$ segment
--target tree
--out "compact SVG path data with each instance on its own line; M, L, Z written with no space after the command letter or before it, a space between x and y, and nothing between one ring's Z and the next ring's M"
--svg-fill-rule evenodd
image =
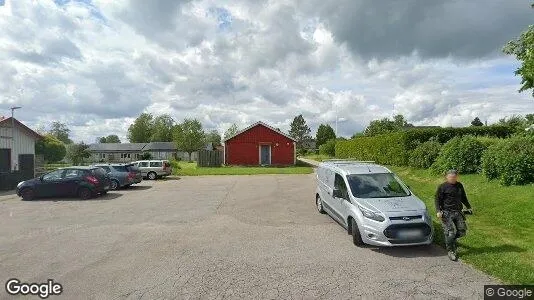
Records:
M503 49L503 53L514 56L521 62L521 66L514 72L516 76L518 75L522 77L520 92L526 91L533 88L532 95L534 97L534 30L534 25L530 25L517 39L508 42ZM534 4L530 5L534 8Z
M393 122L394 126L398 129L401 129L407 127L413 127L413 125L407 122L404 116L400 114L393 116Z
M362 132L356 132L358 133L354 133L351 137L351 139L353 139L364 136L364 133Z
M173 139L173 129L175 122L171 116L167 114L162 115L158 116L154 119L152 126L152 131L151 129L152 135L150 141L155 142L171 142Z
M78 144L72 144L68 145L67 149L67 153L66 156L68 160L72 162L73 165L76 165L83 164L85 158L89 158L90 157L90 153L88 149L90 147L82 142Z
M233 136L239 132L238 126L234 123L225 131L224 136L224 140L225 140Z
M515 133L523 132L527 126L527 120L523 117L519 115L512 115L512 116L505 118L500 119L498 123L502 125L506 126L512 129Z
M294 118L291 124L290 123L290 128L289 135L297 141L296 143L298 151L299 150L303 150L303 144L311 139L310 133L311 131L305 120L302 115L302 113Z
M319 147L327 142L328 140L335 139L336 137L335 133L332 127L328 124L320 124L317 131L316 136L316 146Z
M128 140L133 143L146 143L150 142L153 132L153 115L148 113L143 113L128 127Z
M478 118L480 117L475 117L475 118L471 123L472 126L484 126L484 123Z
M66 124L56 121L55 121L51 124L51 128L48 133L52 135L56 138L62 142L66 144L70 144L73 142L72 141L69 137L70 130L67 126Z
M117 135L109 135L106 137L100 137L99 139L99 143L122 143Z
M58 139L54 136L50 134L45 134L42 139L36 142L35 146L35 150L36 154L40 154L44 156L44 160L47 162L56 162L60 161L65 157L66 153L66 149L65 144Z
M182 123L175 127L174 136L174 140L177 146L177 148L188 153L189 155L189 161L191 161L191 157L192 153L201 149L205 146L205 134L199 121L195 119L185 119Z
M221 145L221 136L217 130L211 130L206 136L206 142L209 143L213 144L217 146Z
M408 127L412 127L414 126L406 121L403 115L397 115L393 117L393 121L388 118L384 118L379 120L374 120L370 122L369 126L365 129L364 134L366 136L372 136L392 132L399 131L404 129Z

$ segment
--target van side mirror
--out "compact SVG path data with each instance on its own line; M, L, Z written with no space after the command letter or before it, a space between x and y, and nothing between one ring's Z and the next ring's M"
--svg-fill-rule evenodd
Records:
M336 198L344 198L342 191L340 189L334 188L333 193L333 197Z

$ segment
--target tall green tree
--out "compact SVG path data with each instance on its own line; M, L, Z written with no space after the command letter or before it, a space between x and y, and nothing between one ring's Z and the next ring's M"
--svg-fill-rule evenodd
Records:
M239 128L238 128L237 124L234 123L225 131L224 136L224 140L225 140L233 136L239 132Z
M106 137L101 137L97 140L99 140L99 143L121 143L121 142L118 136L113 134L114 135L109 135Z
M69 161L74 165L79 165L84 163L84 159L89 158L90 156L89 147L90 146L82 142L78 144L71 144L67 146L67 151L66 156Z
M212 130L207 134L206 135L206 142L209 143L216 145L216 146L221 145L222 138L218 131L216 130Z
M475 117L475 118L471 123L472 126L484 126L484 124L480 119L479 117Z
M511 128L514 132L519 133L523 132L528 125L527 123L527 119L520 115L512 115L512 116L500 119L498 123L500 125L509 126L507 127Z
M317 131L316 136L316 146L318 147L326 143L328 140L335 139L336 137L334 130L329 124L320 124Z
M58 121L54 121L51 125L51 127L48 133L56 138L66 144L70 144L73 142L72 141L69 137L70 130L67 126L67 125Z
M526 91L532 89L532 96L534 96L534 25L530 25L518 38L507 43L503 49L504 53L515 56L517 60L521 61L521 66L514 73L522 78L520 92ZM534 4L530 5L534 8Z
M54 136L50 134L45 134L42 139L36 142L35 146L35 150L36 154L43 155L45 162L56 162L60 161L65 157L66 153L66 145Z
M150 140L153 142L171 142L173 139L173 129L175 122L171 116L167 114L163 114L154 118L151 131L152 135Z
M310 133L311 131L305 120L302 115L302 113L294 118L291 124L290 123L290 128L289 135L294 138L297 142L296 144L298 150L302 150L304 145L302 144L312 139L311 138Z
M149 143L153 134L153 124L154 118L152 114L147 113L143 113L128 127L128 140L132 143Z
M392 120L385 118L371 121L368 127L364 131L365 136L372 136L392 132L399 131L404 129L408 127L413 127L413 125L407 122L403 115L395 115Z
M191 161L191 157L192 153L201 149L205 146L205 134L199 121L195 119L186 119L176 127L175 125L174 134L174 140L176 144L178 149L187 152L189 155L189 161Z

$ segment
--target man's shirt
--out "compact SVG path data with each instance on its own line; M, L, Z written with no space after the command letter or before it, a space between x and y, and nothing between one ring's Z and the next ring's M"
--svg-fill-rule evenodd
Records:
M449 210L456 211L461 211L464 205L469 209L471 208L470 204L467 198L463 185L459 182L452 184L445 182L438 186L436 193L435 198L435 203L437 211Z

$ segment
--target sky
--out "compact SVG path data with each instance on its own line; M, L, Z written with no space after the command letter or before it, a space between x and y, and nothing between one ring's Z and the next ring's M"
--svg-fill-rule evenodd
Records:
M0 0L0 115L8 116L12 105L22 106L15 116L33 129L46 128L54 121L66 122L75 141L94 142L97 137L116 133L124 142L130 124L140 113L169 114L178 122L186 118L198 118L206 130L218 129L222 134L233 122L242 128L261 120L286 132L294 116L302 114L314 133L320 123L338 124L339 135L349 136L364 129L371 120L402 114L414 125L465 126L476 117L491 124L509 115L534 113L534 99L529 92L519 93L520 79L512 74L519 65L515 58L501 54L503 45L534 23L534 11L526 0L461 1L423 0L394 1L350 0L325 1L321 0L150 0Z

